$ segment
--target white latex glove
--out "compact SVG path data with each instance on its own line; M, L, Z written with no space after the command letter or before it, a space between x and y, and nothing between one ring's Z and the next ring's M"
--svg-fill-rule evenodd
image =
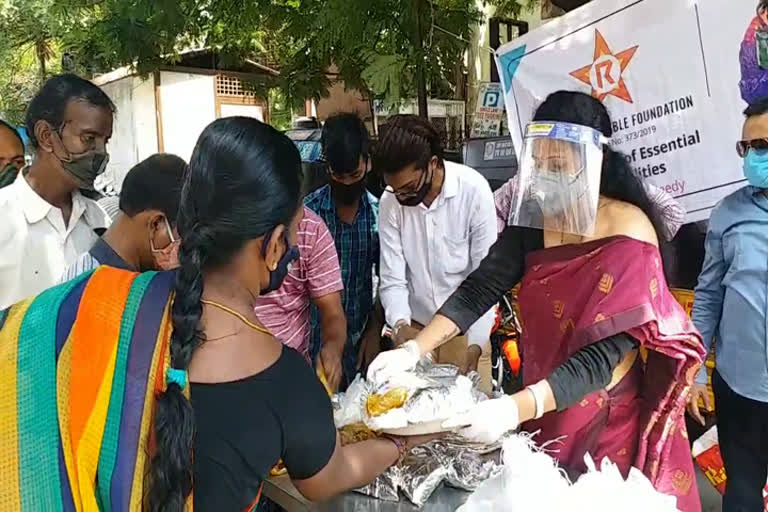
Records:
M412 340L405 343L396 349L383 352L378 355L369 366L367 374L367 379L377 385L384 384L397 374L413 369L420 359L420 352L418 344Z
M508 395L504 397L482 401L466 412L455 416L443 422L442 427L446 429L465 427L459 433L469 441L486 444L491 444L496 442L506 433L518 427L519 419L519 413L517 405L513 398Z

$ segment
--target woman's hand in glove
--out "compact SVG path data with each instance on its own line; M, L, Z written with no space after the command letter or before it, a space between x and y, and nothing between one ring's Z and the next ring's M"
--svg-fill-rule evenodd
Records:
M416 366L421 357L419 346L415 341L412 340L405 343L396 349L387 351L378 355L370 365L368 369L367 376L368 380L377 385L383 384L395 376L406 371L410 370Z
M459 433L469 441L487 444L495 443L506 433L517 428L519 424L519 412L517 403L512 396L506 396L499 398L486 400L477 404L470 410L447 420L442 424L442 428L461 428Z

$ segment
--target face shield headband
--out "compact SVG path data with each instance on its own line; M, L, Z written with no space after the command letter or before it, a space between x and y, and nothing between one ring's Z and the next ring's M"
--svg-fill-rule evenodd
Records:
M567 123L542 121L530 123L526 128L519 168L518 185L512 199L512 206L508 224L586 236L590 236L594 233L597 211L603 155L602 146L608 141L600 132L589 127Z

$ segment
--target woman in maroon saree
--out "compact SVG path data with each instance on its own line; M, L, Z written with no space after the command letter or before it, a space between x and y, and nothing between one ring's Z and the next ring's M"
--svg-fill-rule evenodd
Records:
M692 380L705 355L699 334L668 289L658 246L661 219L640 182L622 155L604 146L597 216L593 236L580 236L509 225L483 261L439 311L437 317L406 347L380 355L369 371L369 378L382 379L409 366L420 356L464 329L515 285L521 285L518 297L521 311L524 390L513 395L486 401L453 424L471 426L463 432L472 439L491 441L519 425L529 432L537 432L537 442L558 441L552 455L571 473L584 472L584 454L589 453L597 461L607 456L626 474L633 465L642 471L660 492L678 497L678 509L688 512L701 510L683 415ZM612 125L604 106L592 97L579 93L559 92L550 96L537 110L534 119L570 123L594 128L610 138Z
M610 389L599 389L585 396L576 405L523 424L526 431L539 432L537 440L562 439L556 455L562 466L584 472L583 458L587 452L597 461L607 456L626 473L631 465L641 469L659 491L679 497L679 507L686 511L699 509L691 455L683 414L691 381L704 356L701 342L690 320L666 287L658 249L650 244L626 236L615 236L586 243L549 248L529 253L518 297L524 324L521 341L525 356L524 381L526 386L545 379L571 356L583 348L619 333L627 333L647 351L647 361L626 359L623 378Z

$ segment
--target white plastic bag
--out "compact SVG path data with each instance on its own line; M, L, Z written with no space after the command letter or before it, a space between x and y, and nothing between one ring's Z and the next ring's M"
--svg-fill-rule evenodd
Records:
M504 471L497 477L489 480L477 488L459 512L576 512L614 512L618 510L625 512L677 512L675 497L662 494L655 490L649 480L638 470L632 468L627 479L623 479L616 465L606 458L602 460L599 471L589 455L585 456L588 472L581 476L575 484L571 483L552 457L537 448L527 434L514 434L503 443Z
M334 407L334 422L337 429L340 429L348 425L363 423L364 419L363 412L365 408L366 401L370 393L370 385L358 374L348 388L346 392L335 395L332 400Z

